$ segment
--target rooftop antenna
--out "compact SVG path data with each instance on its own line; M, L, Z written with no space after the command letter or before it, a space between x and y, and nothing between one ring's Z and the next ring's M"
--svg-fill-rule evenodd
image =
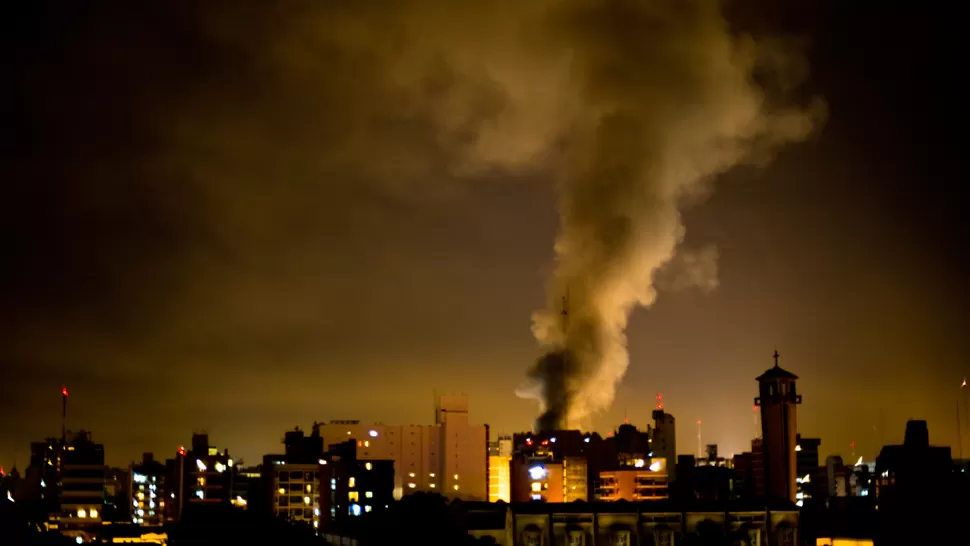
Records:
M698 459L703 458L703 450L702 437L701 430L702 420L697 420L697 431L698 453Z
M566 341L568 333L568 310L569 288L567 285L562 301L561 319L561 328L563 348L563 360L564 368L568 367L569 350L566 346ZM564 428L569 431L569 419L568 408L566 408L567 411L565 417Z
M62 386L62 435L61 440L62 446L66 444L66 418L67 404L69 395L68 390L66 386Z

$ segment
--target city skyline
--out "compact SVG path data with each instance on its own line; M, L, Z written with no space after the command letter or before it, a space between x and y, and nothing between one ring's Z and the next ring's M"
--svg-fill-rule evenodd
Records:
M429 424L434 391L468 393L475 420L507 433L530 429L539 407L514 395L542 351L531 330L533 313L548 306L547 285L555 268L553 245L559 226L555 156L539 168L462 171L420 118L384 127L383 139L351 138L360 114L400 98L381 86L383 64L371 68L327 58L315 66L298 46L313 43L314 2L283 14L255 8L229 20L177 0L138 12L113 5L56 7L40 1L19 7L8 23L14 43L11 82L0 94L11 109L9 158L0 233L9 266L0 269L0 360L3 365L1 465L26 465L29 443L60 432L60 386L71 389L68 428L91 430L113 465L138 460L144 450L167 456L203 428L216 444L253 461L276 448L282 431L333 419ZM718 443L723 453L743 451L752 436L751 397L774 348L801 382L800 434L821 439L820 453L849 455L852 441L871 460L882 445L899 443L906 419L927 419L932 442L960 454L955 408L970 370L969 248L963 201L954 195L962 155L948 136L959 88L926 63L939 55L929 7L903 18L884 13L845 13L838 2L734 5L729 18L741 30L806 37L805 97L824 97L828 120L809 139L783 148L769 165L732 169L684 203L685 250L716 259L716 287L682 287L675 279L660 283L653 307L634 310L626 333L631 362L610 409L593 417L592 428L603 433L627 419L646 425L658 391L677 420L680 452L694 452L695 432L686 424L702 420L704 443ZM433 72L426 85L463 88L461 77ZM388 16L360 10L358 15L380 29ZM448 28L475 27L465 16Z

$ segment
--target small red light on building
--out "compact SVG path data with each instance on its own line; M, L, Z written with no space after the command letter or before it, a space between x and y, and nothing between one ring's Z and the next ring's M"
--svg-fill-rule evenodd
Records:
M178 454L182 456L184 456L186 455L186 451L183 446L180 446L178 449Z

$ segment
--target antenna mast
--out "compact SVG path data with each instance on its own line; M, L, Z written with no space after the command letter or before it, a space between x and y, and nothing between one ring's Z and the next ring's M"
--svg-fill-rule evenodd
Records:
M562 299L561 324L561 328L563 351L563 360L564 368L568 368L569 351L566 346L566 342L568 330L568 307L569 289L567 285L565 293ZM567 407L566 415L564 417L564 428L569 431L569 417L568 412L569 408Z

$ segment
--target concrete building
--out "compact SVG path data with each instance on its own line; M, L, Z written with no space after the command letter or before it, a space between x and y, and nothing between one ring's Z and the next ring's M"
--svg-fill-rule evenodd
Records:
M652 427L647 427L652 455L649 457L661 457L666 459L665 465L669 473L668 477L670 482L676 481L676 464L677 460L675 420L673 416L663 410L662 398L658 394L658 403L656 408L652 413L654 423Z
M175 460L175 478L170 496L175 508L173 519L179 520L185 511L198 507L218 505L229 505L231 500L232 482L235 472L233 460L226 449L221 453L216 447L210 445L208 434L193 434L190 451L180 447Z
M488 474L489 486L489 502L496 502L500 501L511 502L511 480L512 440L511 436L504 436L489 444L489 470Z
M354 439L357 445L357 458L361 460L392 460L395 468L395 498L419 491L440 493L450 498L484 501L488 499L488 426L470 423L467 396L441 396L435 408L435 421L433 425L407 425L363 424L358 421L331 421L319 427L327 450L332 445Z
M635 467L599 472L599 487L597 491L597 501L615 501L624 500L633 502L661 500L668 498L669 477L665 458L654 458L642 462L639 466Z
M322 467L328 462L324 459L323 440L320 434L320 426L314 422L311 434L307 436L299 427L285 433L282 442L284 446L284 454L264 455L261 475L265 476L265 483L269 489L267 497L269 501L267 508L273 516L290 521L310 522L314 528L319 528L321 513Z
M819 475L820 465L818 449L821 443L821 439L804 438L796 434L796 492L795 496L797 505L801 506L812 497L815 489L811 477Z
M104 463L104 445L93 443L90 432L80 431L69 440L65 446L61 462L61 482L60 507L58 517L58 528L63 535L84 537L89 533L95 533L101 528L105 498L105 479L107 468Z
M513 434L513 456L511 464L510 486L512 502L542 501L547 502L571 502L575 500L588 501L595 490L595 483L598 478L599 459L607 451L604 441L597 435L585 434L577 430Z
M797 462L796 457L797 405L801 404L802 398L796 391L796 375L779 367L778 362L779 355L776 350L774 354L775 365L757 378L759 385L759 396L754 399L754 405L760 407L764 453L765 485L765 494L769 498L795 501Z
M359 447L354 439L340 444L331 444L325 459L327 464L321 466L321 525L388 508L393 499L395 475L394 461L373 459L365 460L357 458Z
M167 469L165 464L155 460L152 453L144 453L142 463L133 463L129 468L128 502L129 516L132 522L140 525L153 526L162 525L166 520L166 511L167 503L163 493L167 490Z

